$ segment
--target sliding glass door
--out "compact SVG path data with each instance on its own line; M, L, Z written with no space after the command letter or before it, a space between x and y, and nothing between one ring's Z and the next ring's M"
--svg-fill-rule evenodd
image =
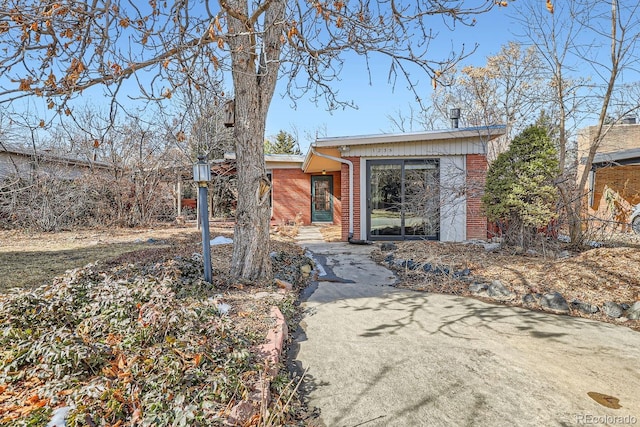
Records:
M437 159L396 159L392 160L367 160L367 238L374 240L427 239L439 239L440 210L439 175L439 163Z

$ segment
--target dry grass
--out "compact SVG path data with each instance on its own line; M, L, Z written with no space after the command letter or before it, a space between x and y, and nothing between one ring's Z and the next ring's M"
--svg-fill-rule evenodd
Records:
M54 233L27 233L16 231L0 231L0 291L12 287L31 288L36 287L71 269L85 266L90 263L107 263L120 259L128 254L135 254L139 257L149 257L172 251L191 250L191 254L197 247L193 243L197 233L195 227L165 227L154 229L96 229ZM192 249L184 248L190 241ZM212 236L216 235L216 230L212 228Z
M321 235L322 233L323 239L327 242L337 242L341 241L341 237L342 229L340 225L327 225L320 228Z
M96 262L109 265L131 262L146 261L157 262L177 256L189 256L195 252L201 253L201 232L194 226L162 226L157 228L133 229L97 229L81 230L53 233L28 233L16 231L0 231L0 292L11 287L33 288L49 282L52 278L63 274L68 270L85 266ZM226 270L230 261L230 245L212 247L212 259L214 268ZM218 236L232 237L233 229L231 225L211 225L211 238ZM290 236L286 233L272 235L272 250L291 250L287 248L280 248L281 242L291 241Z

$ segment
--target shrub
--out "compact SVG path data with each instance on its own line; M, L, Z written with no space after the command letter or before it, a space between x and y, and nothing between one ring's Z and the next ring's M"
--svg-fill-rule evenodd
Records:
M543 127L531 126L515 137L507 151L500 154L490 166L488 171L484 196L482 200L484 211L488 219L503 225L503 235L507 244L517 244L525 248L530 244L539 229L548 225L556 216L557 192L553 181L558 169L557 150Z

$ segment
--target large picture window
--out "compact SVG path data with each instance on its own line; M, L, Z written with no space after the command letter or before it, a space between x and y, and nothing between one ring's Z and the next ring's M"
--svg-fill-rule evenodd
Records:
M439 240L440 206L439 163L438 159L395 159L391 160L367 160L367 238L372 240L429 239Z

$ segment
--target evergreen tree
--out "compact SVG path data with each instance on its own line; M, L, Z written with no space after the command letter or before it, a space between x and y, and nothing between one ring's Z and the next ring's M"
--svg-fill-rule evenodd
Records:
M273 143L267 139L265 142L265 154L293 154L297 155L302 154L298 144L293 135L290 134L282 130L276 135L276 139Z
M506 244L517 244L523 247L528 246L540 228L549 224L556 216L555 206L557 201L557 193L553 180L557 174L558 164L557 151L545 128L540 126L531 126L515 137L507 151L500 154L496 160L490 165L487 176L485 191L482 201L485 213L490 221L499 222L506 226L505 239Z

